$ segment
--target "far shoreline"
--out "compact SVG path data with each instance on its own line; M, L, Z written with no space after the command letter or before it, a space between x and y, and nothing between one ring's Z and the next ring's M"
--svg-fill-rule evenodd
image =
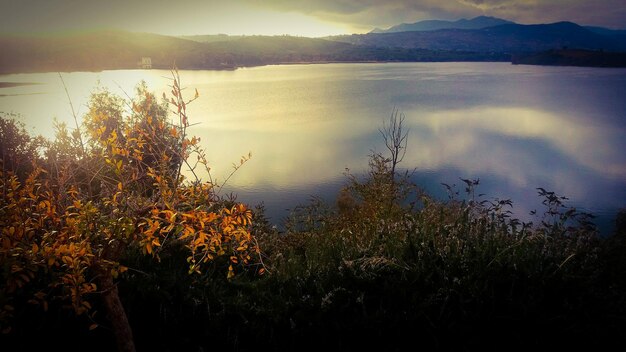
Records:
M446 63L463 62L467 63L472 62L480 63L483 62L506 63L511 63L511 60L449 60L415 61L385 60L372 60L360 61L352 60L350 61L302 61L274 62L252 65L228 66L190 67L177 67L175 69L193 71L197 70L216 71L233 71L238 69L268 66L291 65L306 65L329 64L374 64L397 63ZM106 71L125 70L172 70L172 67L158 66L154 66L150 69L144 69L136 67L94 68L81 68L69 70L66 68L58 70L49 69L47 70L37 70L37 69L18 71L0 71L0 76L4 75L19 74L48 73L65 73L88 72L94 73ZM38 83L21 83L18 85L36 84ZM0 82L1 83L11 84L14 82ZM1 88L10 86L0 86Z
M421 63L425 64L434 63L506 63L516 66L574 67L600 68L613 69L624 69L624 66L607 66L581 65L545 63L538 63L516 62L512 60L443 60L439 61L307 61L267 63L255 65L228 66L212 67L176 67L177 70L194 71L233 71L241 69L271 66L313 65L336 64L408 64ZM60 73L97 73L107 71L140 70L150 71L151 70L166 70L171 71L173 67L157 67L149 69L143 69L135 67L104 68L100 69L52 70L40 70L8 71L0 72L0 76L16 74ZM41 83L31 82L4 82L0 81L0 88L9 88L19 86L36 85Z
M41 83L27 82L1 82L0 80L0 88L9 88L21 86L36 85ZM6 74L4 73L3 73L1 74ZM13 74L11 73L10 73L8 74Z

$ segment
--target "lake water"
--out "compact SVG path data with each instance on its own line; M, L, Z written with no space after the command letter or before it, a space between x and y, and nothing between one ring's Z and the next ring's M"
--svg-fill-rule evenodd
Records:
M254 204L263 200L273 221L278 223L290 209L316 195L331 201L346 180L342 173L347 167L354 173L365 172L370 151L385 151L378 129L395 107L405 114L410 133L407 154L402 165L406 168L418 168L413 179L432 194L445 196L441 183L460 184L459 178L481 178L479 191L491 197L512 198L516 215L526 219L529 210L541 210L535 187L542 187L569 197L571 205L595 213L604 232L610 231L610 225L617 210L626 206L626 69L516 66L505 63L401 63L395 64L342 64L270 66L224 71L180 71L182 85L200 92L200 98L189 106L193 134L201 137L216 176L223 179L242 155L252 151L253 158L231 178L228 186L239 195L239 200ZM25 82L37 84L0 88L0 111L19 113L22 121L35 133L51 137L53 117L73 125L70 107L58 73L1 75L0 82ZM79 116L85 113L89 94L98 84L118 94L132 93L135 85L143 79L159 97L168 88L170 72L155 70L124 70L93 73L62 73L63 78Z

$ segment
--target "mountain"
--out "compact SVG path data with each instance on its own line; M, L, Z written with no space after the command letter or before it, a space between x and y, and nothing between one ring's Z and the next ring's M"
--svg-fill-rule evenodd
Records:
M129 68L137 68L142 57L150 57L154 68L171 68L174 62L182 66L194 67L201 64L198 59L204 50L203 45L192 41L161 35L108 30L90 32L16 36L6 36L0 37L0 45L3 49L0 53L0 72L31 72L54 71L96 71L108 69Z
M202 43L209 43L216 42L231 41L240 39L246 36L236 35L216 34L214 35L193 35L179 36L178 38L189 40Z
M615 36L626 36L626 30L618 30L610 29L602 27L590 26L584 26L584 28L598 34L604 35Z
M574 48L597 50L622 51L626 50L626 36L600 34L570 22L557 22L559 23L533 25L507 24L471 30L467 29L443 29L431 31L423 31L380 33L330 37L329 39L358 45L388 48L395 47L409 49L421 48L431 50L437 50L510 53L535 52L567 47Z
M91 71L138 68L138 64L142 57L150 57L153 69L171 69L174 63L181 69L230 69L242 66L251 66L275 63L312 61L351 60L370 51L355 47L351 44L317 39L284 36L276 37L249 36L245 37L211 36L196 36L192 40L154 34L104 30L85 33L68 33L49 35L9 36L0 37L0 72ZM378 51L391 51L384 49L374 49Z
M427 20L409 24L405 23L394 26L386 30L378 29L378 28L369 33L392 33L414 31L431 31L445 29L478 29L500 25L507 24L515 24L513 22L498 18L485 16L479 16L469 20L465 19L461 19L456 21L432 20Z
M0 73L74 71L95 71L117 69L134 69L139 67L139 61L144 57L149 57L154 69L171 69L174 64L181 69L233 69L239 67L294 63L358 62L455 61L508 61L509 57L501 54L454 51L438 51L410 48L360 46L339 41L289 36L198 36L181 38L145 33L135 33L119 31L95 31L86 33L73 33L20 36L0 36Z
M454 28L424 31L374 33L328 37L324 39L286 36L237 36L215 35L175 37L145 33L136 33L108 30L74 33L9 36L0 36L0 73L74 71L94 71L116 69L135 69L142 57L150 57L153 69L170 69L175 64L180 69L233 69L237 67L295 63L358 62L475 61L511 61L511 54L527 54L565 48L612 52L626 51L626 34L620 31L594 27L583 27L571 22L560 22L551 24L525 25L510 23L476 29L462 29ZM452 23L483 22L495 19L484 17ZM598 55L594 55L594 60L598 63Z

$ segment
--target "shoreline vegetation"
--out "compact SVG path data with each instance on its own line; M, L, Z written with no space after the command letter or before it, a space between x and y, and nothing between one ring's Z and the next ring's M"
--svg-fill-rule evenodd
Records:
M262 204L253 208L220 194L220 187L209 180L181 179L181 167L209 171L205 148L197 138L186 134L191 122L185 107L196 98L184 99L177 73L173 73L172 96L164 96L162 103L141 84L133 98L124 99L103 91L92 95L82 126L57 126L56 139L49 141L28 135L23 126L9 118L0 118L1 171L0 176L0 346L22 351L47 349L109 351L200 351L204 350L241 351L398 350L407 346L429 350L509 350L590 348L603 349L626 344L626 210L617 215L615 233L608 238L599 237L589 215L566 205L566 198L539 187L535 191L545 207L531 223L513 218L510 199L491 199L479 194L480 180L461 179L461 188L446 185L448 200L436 200L410 181L410 174L399 169L409 137L402 113L395 109L380 129L386 152L370 154L367 174L346 174L346 183L333 204L316 199L294 210L280 233L266 220ZM249 159L243 156L235 171L241 166Z
M203 67L180 67L181 70L187 70L232 71L243 68L250 68L266 66L295 65L353 64L375 64L398 63L432 63L455 62L509 62L514 65L553 66L565 66L607 68L626 68L626 53L616 52L598 52L579 49L563 49L537 53L512 55L510 59L501 58L492 60L487 59L481 60L464 59L407 61L387 60L365 60L339 61L335 60L321 61L296 61L274 62L242 66L232 66L226 65ZM100 72L106 71L142 69L135 66L127 67L113 67L97 69L75 69L67 68L60 70L50 70L0 71L0 75L46 73ZM36 85L41 83L0 82L0 88L10 88L19 86ZM150 69L165 70L171 69L164 65L155 65Z

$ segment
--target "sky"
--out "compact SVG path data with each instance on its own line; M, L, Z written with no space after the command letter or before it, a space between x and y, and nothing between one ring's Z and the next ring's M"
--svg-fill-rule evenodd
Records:
M454 20L484 15L498 17L524 24L570 21L583 25L602 26L615 29L626 29L626 0L621 0L0 0L0 33L31 33L88 30L107 28L172 35L215 34L246 35L289 35L315 37L341 34L364 33L376 28L385 28L402 23L409 23L429 19Z

